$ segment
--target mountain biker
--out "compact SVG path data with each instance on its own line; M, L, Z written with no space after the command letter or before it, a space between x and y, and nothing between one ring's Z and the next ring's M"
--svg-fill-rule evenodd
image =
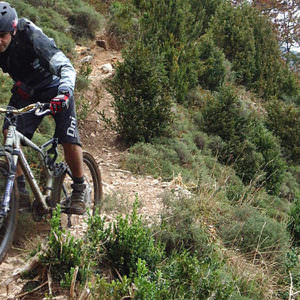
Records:
M69 202L61 204L72 214L83 214L85 211L85 200L86 187L83 175L83 165L82 150L77 125L74 99L73 94L75 85L76 73L68 58L56 46L54 40L45 35L42 30L30 21L24 18L18 19L16 11L9 3L0 1L0 66L4 73L8 73L15 83L11 91L12 95L8 105L18 108L24 107L31 103L40 102L49 102L50 106L56 125L54 136L58 138L64 149L64 155L73 175L72 194ZM17 129L30 139L39 125L42 119L33 113L27 113L17 117ZM21 168L18 164L17 173L17 183L19 190L21 196L29 201L28 193L25 186L25 179ZM3 125L3 133L6 138L9 124L6 119Z

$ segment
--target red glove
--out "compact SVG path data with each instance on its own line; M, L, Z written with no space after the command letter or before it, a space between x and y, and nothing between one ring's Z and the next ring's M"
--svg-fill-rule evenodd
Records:
M64 93L66 94L60 94L53 98L50 102L50 108L53 114L55 114L58 112L62 112L63 110L67 110L69 106L69 93Z

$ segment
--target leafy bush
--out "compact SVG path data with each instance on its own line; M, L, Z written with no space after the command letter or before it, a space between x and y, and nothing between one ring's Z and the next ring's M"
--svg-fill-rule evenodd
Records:
M132 42L137 35L138 25L138 20L136 17L137 12L134 7L130 2L126 1L123 4L119 1L114 1L111 5L109 11L110 12L109 17L108 23L106 27L106 31L108 36L110 46L118 50L123 47L127 44Z
M223 241L227 247L238 249L245 254L252 260L268 259L275 260L279 263L283 264L282 253L286 253L290 245L290 237L284 225L268 217L261 214L256 210L247 206L243 206L234 208L229 216L226 216L223 221L219 225L219 232Z
M0 86L1 90L0 99L0 105L7 105L11 96L11 92L10 91L12 87L13 83L12 79L6 74L4 74L1 70L0 75Z
M75 46L75 43L73 39L66 34L67 33L57 31L50 28L46 28L43 30L45 34L51 38L53 38L58 48L59 48L65 53L71 53L73 50Z
M298 165L300 161L300 134L299 136L300 128L300 108L292 104L287 104L281 101L271 101L266 105L267 113L268 111L266 122L267 127L274 132L275 135L279 137L281 141L281 145L285 152L285 157Z
M247 17L247 11L241 7L233 8L229 2L223 2L223 4L219 6L215 15L211 23L211 30L217 46L223 49L225 55L233 65L233 70L236 71L236 79L238 83L247 85L252 82L255 70L255 41L252 28Z
M118 65L114 78L108 81L107 88L114 98L113 105L116 115L116 123L112 125L116 131L123 137L125 141L131 144L135 143L139 141L147 142L151 141L154 137L162 135L172 121L170 92L167 78L160 57L154 54L138 41L124 56L124 62Z
M60 14L51 8L47 8L43 7L38 9L39 24L41 24L44 28L56 30L58 32L66 33L69 28L70 25L65 17Z
M171 253L174 251L179 251L188 250L192 253L197 252L199 256L206 256L210 251L209 238L201 219L201 200L196 197L187 197L183 195L176 196L174 195L167 195L164 199L164 210L161 217L161 224L156 237L165 244L167 253Z
M215 299L231 299L229 298L237 299L237 288L233 278L229 272L224 267L224 263L220 258L215 255L204 256L200 259L196 256L187 251L177 253L175 252L165 263L162 268L162 271L167 280L170 299L208 299L211 297L215 297Z
M215 90L219 88L223 83L225 79L226 72L225 63L225 58L223 52L215 46L214 42L211 36L207 35L203 35L200 39L198 48L200 61L200 64L198 72L198 83L204 88L211 90Z
M91 39L95 38L96 31L99 30L102 20L102 16L98 13L91 7L87 6L85 6L74 10L70 16L69 17L69 21L72 26L71 31L75 40L82 38L87 39L85 38L89 38Z
M215 142L210 144L211 148L221 162L227 164L233 164L233 167L244 183L248 184L249 182L254 181L258 184L266 187L269 193L278 195L283 178L283 174L285 166L283 161L280 156L281 150L278 142L271 132L266 129L261 122L246 110L231 88L225 87L220 92L212 101L208 102L202 113L203 119L203 127L206 132L214 135L218 135L221 139L215 139Z
M300 193L299 191L297 197L290 207L290 211L289 214L290 218L289 222L288 227L294 239L295 244L298 245L299 245L300 239Z
M82 241L74 238L69 232L67 233L61 228L60 223L61 212L60 207L57 207L50 222L51 227L51 231L48 240L47 249L45 253L41 254L40 259L41 263L45 265L51 265L50 271L52 276L53 280L60 282L64 286L70 286L73 273L76 267L79 267L79 270L77 278L79 281L83 282L87 279L88 273L88 264L84 264L87 262L85 256L82 245Z
M250 138L252 142L256 145L257 152L261 153L263 159L263 163L260 167L265 174L259 181L265 181L265 187L267 191L271 194L279 195L280 189L283 179L285 168L285 164L281 157L281 149L279 143L272 133L264 127L262 123L257 122L252 129L250 133Z
M215 98L211 98L211 102L208 102L202 113L204 122L204 127L205 131L211 134L220 136L225 142L234 141L232 142L240 143L244 141L249 131L249 121L247 118L247 113L242 106L242 104L232 88L230 87L224 87L220 92Z
M144 44L156 52L163 56L166 62L166 67L167 75L169 79L171 87L174 89L177 102L181 103L185 103L186 97L189 90L197 85L197 73L199 60L197 56L197 50L195 44L202 30L202 19L204 16L201 5L193 6L194 11L190 8L193 1L177 0L165 1L152 0L150 1L141 1L144 7L141 22L141 38Z
M241 5L237 7L233 7L230 2L225 2L219 6L211 24L210 30L218 47L222 48L226 57L232 64L232 67L235 72L237 82L255 90L261 96L269 99L273 96L278 96L286 94L290 97L296 97L299 89L299 84L296 83L290 71L282 64L278 43L270 21L264 16L260 15L257 11L248 4Z
M136 273L138 260L140 259L144 260L147 266L151 271L155 270L157 264L160 260L162 256L162 250L160 245L156 245L150 231L143 223L141 217L138 216L137 211L138 202L136 201L131 214L130 217L124 217L118 216L116 222L113 223L111 227L104 229L104 221L98 218L95 222L90 222L88 234L89 242L93 245L92 249L102 249L104 250L94 254L110 263L111 268L115 268L121 275L132 276ZM105 257L100 254L104 251Z
M24 1L14 0L9 1L9 3L14 6L16 10L19 18L24 17L30 20L36 24L39 24L39 17L38 8Z

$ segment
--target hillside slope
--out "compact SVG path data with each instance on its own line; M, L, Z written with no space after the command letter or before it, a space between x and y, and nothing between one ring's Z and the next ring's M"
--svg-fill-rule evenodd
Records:
M107 203L104 203L111 215L106 214L108 218L114 218L114 210L123 213L131 207L130 203L132 203L137 195L141 202L140 213L144 215L151 223L151 218L158 218L162 204L160 196L169 188L181 188L174 183L170 183L162 182L149 176L135 176L128 171L120 169L120 161L122 156L126 151L118 141L116 134L104 126L99 120L96 111L104 110L107 115L113 117L113 111L110 105L112 98L101 86L101 82L111 74L106 74L101 70L101 66L108 63L113 63L121 59L121 54L115 51L105 50L99 47L94 44L91 48L77 47L78 57L78 68L81 65L80 60L89 55L94 56L91 62L92 70L90 76L91 82L85 96L91 104L92 111L88 113L87 119L80 123L80 130L83 147L95 157L101 169L104 188L104 193ZM21 292L26 280L19 280L11 282L8 286L4 283L11 278L14 272L23 266L28 257L29 252L37 246L47 235L49 227L44 223L34 223L30 221L30 216L27 216L30 226L23 227L23 222L19 229L15 243L5 260L0 266L0 299L16 299ZM74 235L78 236L84 234L85 226L80 217L73 217L73 226L71 230ZM47 286L41 289L41 295L45 295L47 291ZM110 201L110 199L117 199L118 201ZM29 294L26 299L32 299ZM33 299L43 299L42 297Z

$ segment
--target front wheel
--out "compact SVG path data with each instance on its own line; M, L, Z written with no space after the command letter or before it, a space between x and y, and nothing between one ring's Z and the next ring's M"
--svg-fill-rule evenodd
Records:
M18 203L15 192L15 188L14 186L10 201L10 209L6 217L0 217L0 263L3 261L13 241L14 236L17 224L18 207ZM4 195L7 181L8 171L9 170L7 162L4 161L0 161L0 207L2 206L2 202L4 198Z
M95 160L92 155L87 152L83 152L83 163L84 175L85 183L87 187L86 207L90 215L94 215L97 208L100 208L101 203L103 196L103 190L101 177L101 173L97 164ZM72 191L71 184L73 183L72 176L69 170L62 176L58 186L59 195L56 197L58 204L70 198Z

